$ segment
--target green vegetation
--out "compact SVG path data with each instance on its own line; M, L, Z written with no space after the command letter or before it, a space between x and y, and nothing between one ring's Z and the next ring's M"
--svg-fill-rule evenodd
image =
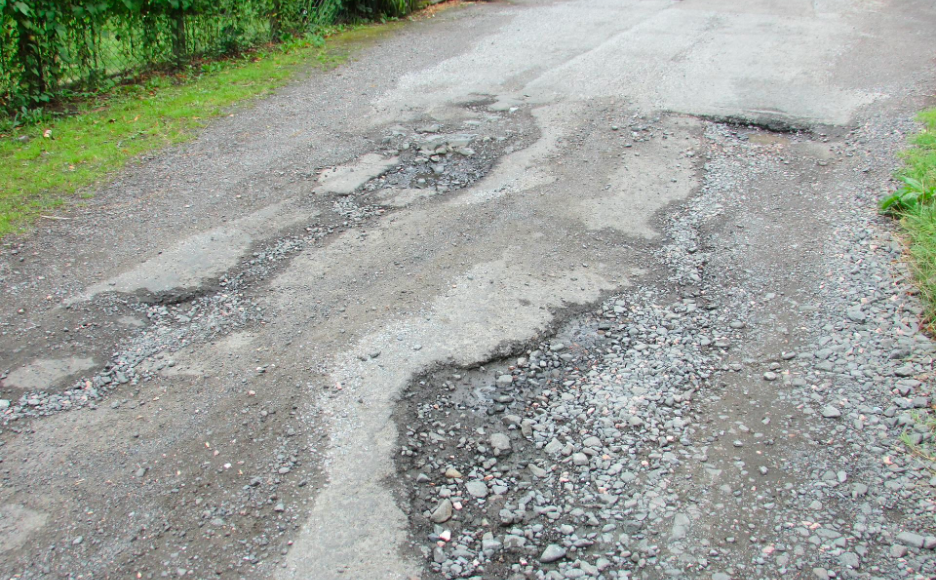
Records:
M900 436L900 440L911 452L924 459L931 462L936 462L936 408L931 407L930 409L912 411L910 424L906 427Z
M901 154L905 165L895 175L903 184L896 192L881 201L881 210L899 220L908 242L909 263L922 298L927 324L932 332L936 326L936 234L936 153L936 108L921 112L919 119L923 125L922 130L910 140L910 147ZM904 445L914 454L928 461L936 461L936 404L926 409L914 411L912 418L900 438Z
M212 117L225 113L237 102L270 92L311 63L323 66L338 64L346 53L326 49L321 36L311 36L303 40L294 40L266 52L247 53L236 59L210 62L170 75L155 75L140 84L119 87L107 95L80 103L78 114L59 118L45 117L32 124L12 129L8 127L6 135L0 135L0 177L5 185L0 190L0 237L21 228L42 212L63 204L69 195L115 171L140 154L188 139ZM336 34L354 37L355 31Z
M908 238L910 259L910 264L923 299L926 317L931 325L936 319L936 201L933 196L936 185L936 109L930 109L920 114L919 119L923 124L922 131L912 138L908 149L902 153L904 164L896 176L904 184L895 193L882 200L881 207L883 211L899 219Z
M29 118L33 111L74 92L105 90L154 69L177 68L199 58L232 55L265 44L303 37L335 23L403 16L415 8L417 0L0 0L0 111L19 118Z

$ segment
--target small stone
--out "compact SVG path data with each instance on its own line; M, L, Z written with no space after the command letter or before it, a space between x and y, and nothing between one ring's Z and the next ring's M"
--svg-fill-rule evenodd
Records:
M583 446L596 449L600 449L602 445L601 446L601 441L598 437L590 436L583 441Z
M83 541L83 536L79 536L75 538L74 538L72 542L72 545L76 546L81 544Z
M430 518L432 522L439 524L443 523L451 519L453 512L453 505L450 499L446 499L441 502L431 514Z
M444 473L444 477L451 479L458 479L462 478L462 474L457 469L453 468L448 468Z
M281 513L285 511L285 506L283 502L279 502L273 507L274 512Z
M500 375L496 380L496 384L502 386L508 386L512 384L514 379L511 375Z
M924 536L911 532L905 532L907 531L899 533L896 537L897 541L905 545L918 548L923 548L925 541Z
M511 452L511 442L509 437L502 433L493 433L490 438L491 445L496 455L507 453Z
M842 565L849 568L856 570L860 568L860 557L854 552L846 552L841 555L839 559Z
M763 378L764 380L770 382L775 381L779 378L778 377L777 373L770 371L763 373Z
M866 322L867 318L867 314L863 312L860 305L855 306L851 307L846 311L846 315L848 319L854 322L858 323L862 323Z
M588 456L583 453L579 452L572 455L572 461L574 465L578 466L587 465L589 462Z
M465 484L466 489L471 496L481 499L485 498L489 492L487 485L483 481L475 480Z
M841 416L841 411L837 408L831 405L826 405L821 411L821 415L826 418L837 418Z
M541 563L550 563L561 559L566 556L566 549L556 544L549 544L542 553L539 559Z
M824 568L818 567L813 569L813 576L818 580L828 580L830 577L828 571Z
M915 375L915 369L910 365L905 365L898 368L893 371L896 376L901 377L911 377Z
M546 470L536 465L531 463L528 467L530 473L536 477L541 478L545 477L548 473Z
M544 447L544 451L548 454L557 454L563 449L563 445L557 439L553 439Z
M852 494L853 498L857 498L865 496L868 492L868 486L861 483L857 483L853 485Z
M903 545L899 544L892 544L889 551L891 557L896 558L902 558L907 555L908 551L907 547Z

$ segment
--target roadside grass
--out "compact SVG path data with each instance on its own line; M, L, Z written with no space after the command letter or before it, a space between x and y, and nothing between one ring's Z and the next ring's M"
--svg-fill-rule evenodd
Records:
M936 107L923 111L918 118L922 124L922 130L910 139L910 146L902 152L903 166L895 176L904 184L891 195L881 201L881 210L899 219L908 247L909 265L920 293L924 309L924 320L931 335L936 329ZM912 412L911 419L899 439L911 453L931 463L936 462L936 405Z
M900 435L900 440L912 453L929 462L936 463L936 408L932 407L927 409L914 411L911 415L911 422ZM936 469L930 466L930 470L936 474Z
M905 184L893 194L882 201L882 209L898 218L907 238L911 269L922 297L926 320L932 332L936 314L936 200L933 195L936 191L936 108L923 111L918 117L923 126L921 131L910 139L910 147L901 153L904 164L895 176Z
M227 113L234 105L271 92L310 66L325 68L337 66L346 58L356 43L380 35L372 29L386 26L364 25L331 29L327 46L323 35L315 35L241 55L236 58L206 62L172 74L155 74L139 84L123 86L79 103L72 115L43 118L21 127L0 129L0 240L8 234L21 231L42 214L63 206L94 184L100 182L140 155L191 139L212 118Z

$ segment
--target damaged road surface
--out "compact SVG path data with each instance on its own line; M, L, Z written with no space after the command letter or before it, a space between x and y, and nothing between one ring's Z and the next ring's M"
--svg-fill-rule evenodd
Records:
M900 260L903 247L874 209L914 115L932 92L932 2L581 1L457 5L358 49L348 64L310 77L209 127L197 140L128 168L84 206L0 247L0 575L11 578L254 578L259 579L562 578L928 578L936 574L936 483L933 463L904 445L932 443L933 432L919 419L933 408L932 343L920 330L920 307Z

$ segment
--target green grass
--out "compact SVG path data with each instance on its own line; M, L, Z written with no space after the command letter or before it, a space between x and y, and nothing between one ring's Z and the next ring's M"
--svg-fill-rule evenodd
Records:
M913 453L922 459L932 463L936 461L936 408L931 407L923 410L916 410L911 413L911 422L900 435L900 441Z
M929 194L936 183L936 108L921 112L918 119L924 124L921 132L911 138L910 147L901 154L904 164L896 176L906 184L902 189L905 195L916 195L914 203L902 204L893 212L898 216L907 237L911 268L921 293L927 321L931 329L936 318L936 201Z
M179 74L153 76L143 84L121 87L102 97L88 100L79 105L78 114L60 117L5 131L0 140L0 237L22 230L41 214L66 204L78 193L87 195L93 185L102 182L139 155L190 139L212 118L230 111L231 107L248 99L269 93L311 65L322 67L335 66L345 59L356 36L373 36L368 27L357 27L334 34L338 48L325 47L319 36L289 43L265 51L246 54L237 59L206 63Z
M936 197L934 193L936 185L936 108L923 111L918 117L923 126L921 131L910 139L910 147L901 154L904 164L895 176L904 184L894 194L882 200L882 209L887 213L899 218L907 242L910 266L922 298L926 323L931 333L936 331ZM936 405L926 409L913 412L911 422L899 438L911 453L926 461L936 462Z

